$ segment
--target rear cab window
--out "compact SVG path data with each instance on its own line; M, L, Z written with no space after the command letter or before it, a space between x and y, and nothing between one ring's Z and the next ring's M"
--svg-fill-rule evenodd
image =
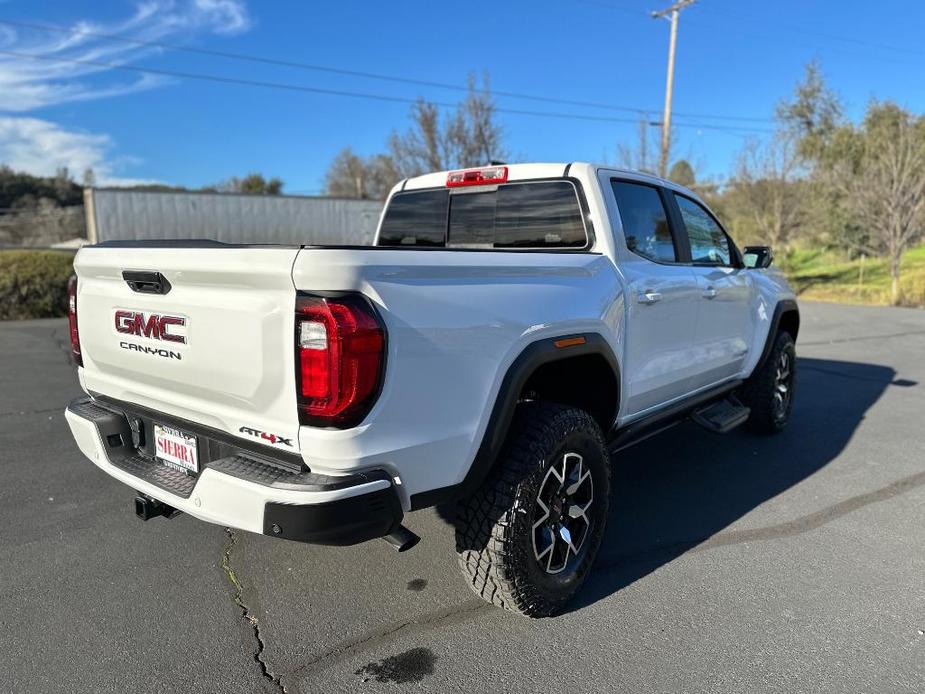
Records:
M447 191L441 190L410 193L400 193L395 195L390 202L381 226L378 245L399 246L403 245L420 246L442 246L444 242L448 208Z
M484 249L583 249L590 245L576 185L567 180L517 182L469 189L443 189L400 192L393 196L383 217L378 240L380 246L407 246Z

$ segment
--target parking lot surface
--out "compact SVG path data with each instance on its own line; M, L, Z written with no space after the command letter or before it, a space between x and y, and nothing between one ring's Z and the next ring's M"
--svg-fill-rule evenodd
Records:
M456 570L452 529L434 509L409 515L406 524L424 540L402 556L380 541L343 549L307 546L208 525L187 516L144 523L133 517L132 492L78 454L62 410L80 391L68 357L65 321L0 322L0 692L167 692L508 691L925 692L925 312L806 303L800 337L796 404L789 429L779 437L763 438L738 431L719 437L686 423L614 457L614 496L607 538L589 583L566 615L534 622L485 605L471 594Z

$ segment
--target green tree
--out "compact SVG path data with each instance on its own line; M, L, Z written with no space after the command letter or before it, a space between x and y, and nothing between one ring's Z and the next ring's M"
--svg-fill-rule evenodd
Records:
M267 179L260 173L252 172L242 178L236 177L232 177L214 187L220 192L226 192L263 195L277 195L281 194L284 184L282 180L276 177Z
M827 86L819 62L814 60L806 65L803 79L797 85L791 98L781 101L776 108L776 118L797 144L799 154L808 161L812 162L821 160L831 153L831 143L837 131L845 123L843 107L837 95Z
M72 181L66 169L60 169L54 177L41 177L15 171L7 165L0 165L0 208L30 209L38 205L40 200L45 199L51 201L60 206L80 205L83 199L81 187Z
M681 159L673 163L668 173L668 179L680 185L693 189L697 183L695 170L691 164L685 159Z

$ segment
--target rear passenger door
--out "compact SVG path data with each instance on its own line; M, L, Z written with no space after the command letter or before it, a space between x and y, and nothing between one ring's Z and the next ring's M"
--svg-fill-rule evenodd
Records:
M740 374L750 347L749 336L753 334L753 319L751 310L753 291L751 279L734 244L714 216L700 203L679 193L671 193L680 227L690 250L691 268L697 279L699 292L697 325L694 338L697 368L693 382L694 389L704 388Z
M685 395L692 389L692 378L698 370L694 345L697 311L700 293L692 268L685 261L684 250L670 223L668 193L659 187L633 179L611 178L609 182L614 204L610 214L614 231L618 264L625 281L626 316L624 361L622 371L625 402L622 415L633 417Z

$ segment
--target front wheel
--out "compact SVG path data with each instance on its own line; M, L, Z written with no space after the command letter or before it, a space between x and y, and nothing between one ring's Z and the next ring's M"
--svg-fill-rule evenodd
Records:
M750 429L759 433L776 433L781 431L787 426L793 405L794 391L796 383L796 362L795 345L792 337L786 332L780 332L776 337L770 353L764 363L746 382L739 394L740 400L752 410L747 424Z
M577 408L545 403L526 403L519 406L502 454L488 480L476 493L460 502L456 520L456 542L460 569L473 591L485 600L510 611L533 617L551 616L560 612L586 579L601 544L609 509L610 479L609 461L599 426L589 414Z

